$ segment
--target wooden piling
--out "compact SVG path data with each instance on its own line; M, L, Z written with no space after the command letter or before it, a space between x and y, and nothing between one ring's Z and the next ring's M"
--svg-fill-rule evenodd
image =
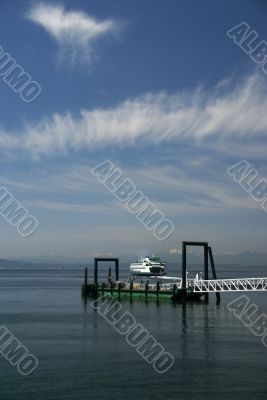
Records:
M84 276L84 285L87 286L88 282L88 269L89 268L85 267Z
M208 266L209 265L208 258L208 244L205 244L204 247L204 280L208 280L209 279ZM209 299L209 294L207 293L205 293L205 302L208 303Z
M119 259L116 259L115 262L115 280L118 281L119 279Z
M213 256L212 250L210 246L208 247L208 251L211 267L212 272L213 276L213 279L216 280L217 280L217 277L215 267ZM220 293L216 292L216 303L219 304L220 304Z
M131 279L130 284L130 299L132 302L132 298L133 286L133 282Z
M157 282L157 289L156 289L157 303L159 300L159 296L160 284L158 280Z
M145 283L145 298L147 302L148 296L149 285L148 281Z
M120 302L120 298L121 286L121 282L119 282L118 285L118 298Z
M88 269L89 268L85 267L84 272L84 282L82 286L82 295L83 297L87 297L89 294L88 276Z
M174 300L176 296L176 292L177 288L176 284L173 284L173 298Z
M111 293L112 295L112 283L111 272L111 268L109 268L108 271L108 283L110 287Z
M113 285L111 273L111 267L109 267L108 275L108 279L110 284L110 291L112 297L113 295Z
M98 284L98 263L96 257L94 260L94 284L97 288Z
M185 302L186 300L187 280L187 273L186 266L187 262L186 257L186 242L183 241L182 244L182 302Z

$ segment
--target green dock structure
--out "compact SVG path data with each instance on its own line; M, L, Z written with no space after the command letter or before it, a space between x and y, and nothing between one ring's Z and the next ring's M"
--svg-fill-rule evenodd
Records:
M103 285L102 287L98 289L98 295L107 296L117 297L119 300L125 298L132 300L143 300L147 301L151 300L160 301L182 301L184 298L182 289L177 289L175 284L171 290L164 290L160 288L160 283L152 285L147 282L140 287L141 285L134 284L127 288L123 287L121 283L114 283L112 287ZM187 301L199 301L202 295L202 293L187 292L185 299Z
M211 248L207 242L202 242L184 241L182 244L182 275L179 284L165 285L159 280L152 285L148 277L144 277L143 280L148 280L144 283L138 284L130 280L129 282L123 282L119 280L119 258L95 258L93 272L93 284L88 284L88 267L85 268L84 277L84 282L82 286L82 296L84 297L111 296L119 299L126 298L131 300L136 299L147 301L154 300L185 302L190 301L199 301L203 295L207 303L209 294L206 292L195 292L192 286L188 285L187 274L187 246L194 246L203 247L204 251L204 280L209 279L209 260L210 262L213 279L216 279L216 275L213 257ZM98 278L98 270L100 262L110 262L115 264L115 282L112 281L111 272L111 268L109 268L107 282L103 282L99 283ZM216 292L217 304L220 300L220 294ZM154 276L153 280L157 279Z
M184 292L182 289L178 289L174 283L172 290L161 289L159 280L156 284L151 284L147 282L143 284L139 284L131 283L127 284L124 282L113 282L111 281L107 283L103 282L99 285L84 283L82 287L82 295L85 297L90 297L94 298L100 296L106 296L115 297L119 300L121 299L138 300L151 301L149 300L162 301L199 301L203 293L194 293L193 291L187 290L184 297ZM85 269L85 281L87 276L87 266Z

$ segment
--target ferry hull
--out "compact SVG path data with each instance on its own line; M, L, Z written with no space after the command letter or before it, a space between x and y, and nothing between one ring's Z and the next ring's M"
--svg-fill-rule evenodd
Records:
M164 272L156 273L158 272L154 272L148 271L150 272L131 270L131 274L135 276L150 276L148 277L155 276L164 276L165 274Z

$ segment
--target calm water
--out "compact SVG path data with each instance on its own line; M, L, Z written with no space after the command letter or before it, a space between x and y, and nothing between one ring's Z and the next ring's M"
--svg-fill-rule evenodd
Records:
M39 367L31 376L23 377L0 354L0 400L35 400L136 399L193 399L235 399L254 400L266 398L267 390L266 374L267 370L267 350L256 337L233 316L226 308L228 302L239 295L223 294L221 305L216 307L214 295L211 296L209 305L201 304L173 305L169 303L162 303L158 306L152 302L146 303L135 301L131 304L127 301L122 303L125 310L130 310L136 318L175 358L175 365L165 374L159 375L125 341L112 327L87 304L80 299L81 269L62 268L55 270L38 270L31 268L15 270L0 270L0 325L4 325L34 353L39 360ZM218 272L220 276L267 276L267 268L222 267ZM248 294L252 301L260 306L261 311L267 313L267 293Z

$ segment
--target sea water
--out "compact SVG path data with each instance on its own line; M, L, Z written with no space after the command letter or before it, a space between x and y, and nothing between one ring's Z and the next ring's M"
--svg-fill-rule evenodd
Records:
M261 338L256 336L227 309L227 304L244 293L228 293L222 294L220 306L216 305L215 294L210 295L209 305L203 302L184 305L163 301L158 304L154 301L147 302L135 300L131 303L125 299L122 303L123 310L129 311L136 319L174 358L174 365L166 373L158 374L116 330L91 307L91 299L86 302L81 298L82 271L80 267L56 267L38 268L32 265L27 268L0 269L0 325L6 326L12 334L38 358L39 364L37 370L28 376L23 376L0 353L0 400L39 400L174 399L258 400L267 397L267 350L261 342ZM266 267L221 266L217 272L220 277L233 277L266 276ZM267 314L267 292L257 293L247 292L250 302L258 305L260 311ZM121 271L122 277L127 277L128 270L126 264ZM170 273L178 275L176 269L172 267Z

